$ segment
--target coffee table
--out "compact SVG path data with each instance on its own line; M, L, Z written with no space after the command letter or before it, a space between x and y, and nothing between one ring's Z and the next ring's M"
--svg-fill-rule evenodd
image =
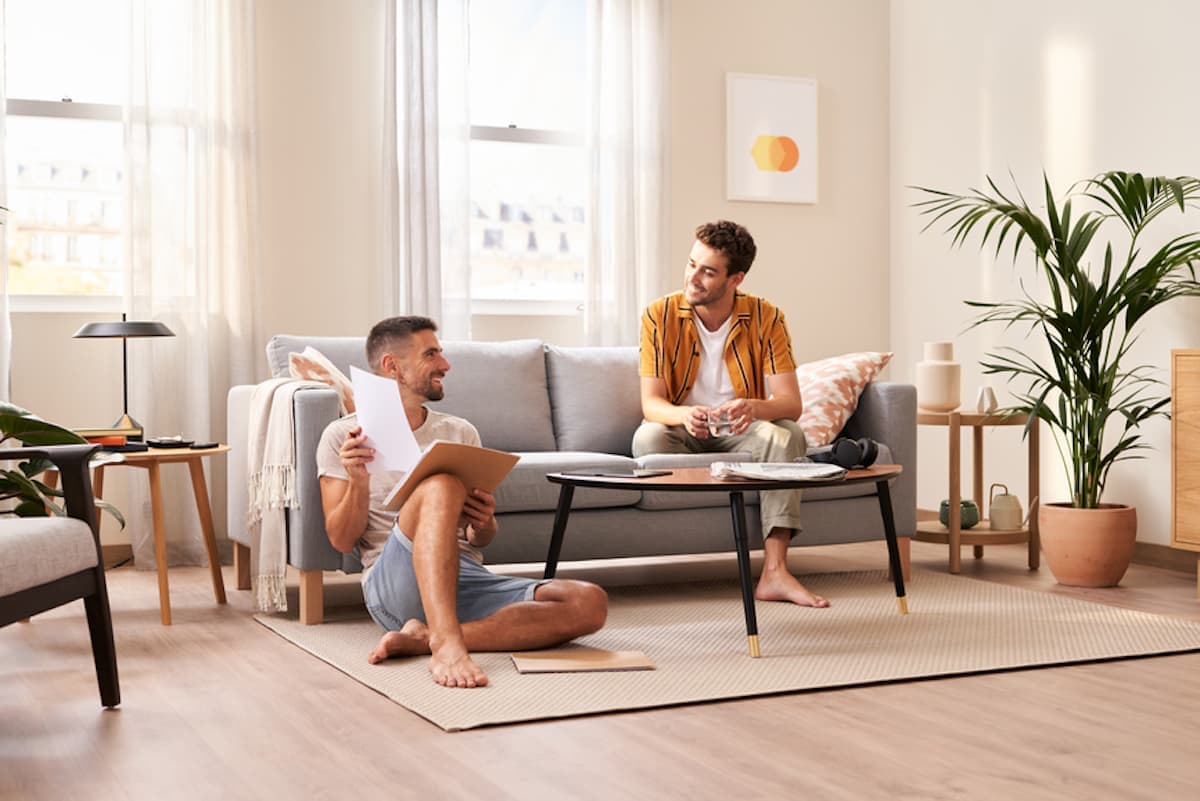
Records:
M761 656L749 561L748 540L746 530L744 493L748 491L764 491L813 488L868 483L874 483L887 545L889 562L900 614L908 612L892 505L888 482L902 474L902 465L875 465L869 468L848 471L844 478L827 480L731 479L714 478L707 467L673 469L669 475L642 478L597 476L561 472L548 474L546 479L561 486L544 575L548 579L555 575L569 516L574 490L578 487L647 491L728 492L746 624L749 655L755 658Z

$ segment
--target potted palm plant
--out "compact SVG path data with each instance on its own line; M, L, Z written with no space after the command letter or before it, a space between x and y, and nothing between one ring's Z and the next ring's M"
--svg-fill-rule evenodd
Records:
M1043 177L1045 208L1035 212L1017 189L1014 197L1004 194L989 177L988 190L957 194L916 186L926 197L914 205L931 219L923 231L943 220L956 247L978 232L980 248L994 246L996 256L1010 242L1013 262L1029 254L1039 281L1031 288L1021 282L1021 299L996 302L967 301L979 311L971 326L995 323L1024 329L1044 342L1049 358L1013 347L1000 347L981 362L984 373L1005 376L1016 402L1007 411L1030 414L1030 426L1042 420L1054 433L1070 487L1071 501L1038 506L1040 536L1049 567L1061 583L1079 586L1112 586L1119 582L1130 562L1136 538L1136 509L1102 500L1110 469L1119 461L1140 458L1146 448L1139 427L1154 417L1167 416L1170 397L1150 365L1129 363L1129 354L1147 314L1175 297L1200 295L1195 269L1200 256L1200 232L1145 241L1152 222L1167 214L1187 215L1200 197L1200 181L1191 177L1167 178L1113 170L1076 183L1059 202Z

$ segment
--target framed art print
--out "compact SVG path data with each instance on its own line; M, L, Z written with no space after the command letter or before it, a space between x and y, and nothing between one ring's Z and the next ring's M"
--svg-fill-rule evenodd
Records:
M727 73L727 139L726 144L727 200L805 203L816 203L818 183L817 158L817 83L814 79Z

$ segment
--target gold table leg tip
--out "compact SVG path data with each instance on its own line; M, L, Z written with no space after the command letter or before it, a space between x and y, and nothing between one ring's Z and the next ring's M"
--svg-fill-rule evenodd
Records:
M902 596L897 598L898 605L900 614L907 615L909 611L906 597Z
M748 641L749 655L753 658L757 658L761 657L761 654L758 635L748 635L747 639Z

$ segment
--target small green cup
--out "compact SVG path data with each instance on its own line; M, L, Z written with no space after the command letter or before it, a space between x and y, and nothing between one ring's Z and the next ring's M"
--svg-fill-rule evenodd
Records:
M968 529L976 525L980 519L980 511L978 506L975 501L968 499L961 500L961 529ZM942 524L948 526L949 524L949 500L947 499L941 502L939 510L939 519Z

